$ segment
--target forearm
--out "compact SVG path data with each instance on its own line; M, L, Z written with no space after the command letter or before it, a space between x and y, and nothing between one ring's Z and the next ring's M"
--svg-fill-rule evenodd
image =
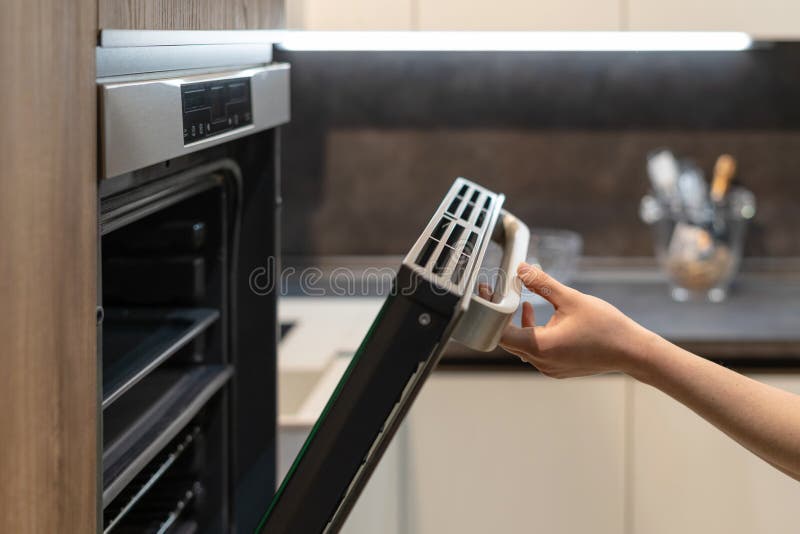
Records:
M688 407L754 453L795 479L800 480L800 397L787 392L753 380L675 346L655 335L648 345L649 350L635 356L627 372L633 377L662 391Z

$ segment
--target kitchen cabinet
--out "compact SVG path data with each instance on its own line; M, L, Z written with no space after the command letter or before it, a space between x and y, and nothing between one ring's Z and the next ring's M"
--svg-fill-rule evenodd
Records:
M632 442L630 464L631 532L653 534L683 532L701 532L708 534L796 533L798 528L797 504L800 500L800 484L776 470L731 440L691 411L660 392L642 384L633 383L631 393L632 417ZM800 375L784 374L759 374L752 378L800 394Z
M0 381L0 475L0 532L17 534L62 532L89 533L98 531L98 448L99 442L97 330L98 195L97 180L97 87L95 81L95 51L99 28L195 29L274 27L281 21L282 0L163 2L155 0L36 0L4 0L0 9L0 63L3 73L0 96L4 104L3 131L0 135L0 220L3 230L0 248L0 357L3 371Z
M424 30L614 30L621 29L621 5L619 0L566 0L558 2L545 1L501 0L490 2L475 0L417 0L417 29Z
M56 1L3 0L0 10L0 64L3 74L0 99L4 104L0 142L0 221L3 231L0 241L0 329L2 373L0 380L0 532L18 534L64 532L88 533L96 531L96 459L93 453L97 445L96 274L96 90L94 80L94 48L96 40L96 5L94 0Z
M501 532L505 534L539 532L571 534L582 532L617 534L624 531L625 463L625 379L621 376L604 376L558 382L533 372L438 372L426 382L405 423L407 433L407 531L422 534L447 532L472 533Z
M800 499L800 485L753 455L679 403L656 390L622 376L606 376L557 382L534 373L468 372L436 372L425 385L406 422L406 479L403 483L409 531L423 533L446 532L564 532L671 534L677 532L701 532L711 534L793 533L797 531L797 503ZM753 378L800 395L800 374L755 374Z
M800 38L800 26L796 22L800 16L800 3L783 0L709 0L702 2L687 0L675 0L668 2L657 0L628 0L627 5L627 29L634 30L745 31L759 38Z
M359 0L345 0L335 3L324 0L288 0L287 5L288 27L296 29L319 30L482 30L605 31L626 30L649 31L745 31L761 39L797 39L800 35L800 27L795 22L800 16L800 3L783 0L712 0L705 2L682 0L667 2L656 0L569 0L561 2L506 0L490 3L473 0L400 0L396 2Z
M284 16L284 0L204 0L182 1L140 0L98 0L98 20L100 29L200 30L265 29L279 28L283 26Z
M319 30L409 30L414 29L414 0L348 0L344 2L332 2L328 0L290 0L287 4L287 27L294 29Z
M504 0L490 4L473 0L406 0L390 1L349 0L333 3L326 0L288 0L287 5L288 27L295 29L318 30L613 30L620 29L620 9L619 0L570 0L559 3L538 1Z

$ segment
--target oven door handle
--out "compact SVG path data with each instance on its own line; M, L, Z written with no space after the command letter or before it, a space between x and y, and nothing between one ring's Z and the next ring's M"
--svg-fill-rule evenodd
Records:
M500 267L497 286L491 302L473 293L466 311L454 330L453 338L470 348L481 351L490 351L497 347L504 329L511 319L520 304L522 284L516 273L517 268L526 258L529 245L530 233L528 227L519 219L505 210L501 210L499 222L491 238L503 246L503 255Z

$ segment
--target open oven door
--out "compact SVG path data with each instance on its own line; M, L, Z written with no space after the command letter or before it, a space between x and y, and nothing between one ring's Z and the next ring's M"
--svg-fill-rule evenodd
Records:
M437 364L448 341L453 338L477 350L492 351L519 304L521 286L514 274L519 263L524 260L528 249L529 231L523 223L501 208L505 198L463 178L457 178L424 231L402 262L391 292L308 437L256 530L268 534L338 532L427 377ZM490 302L476 294L477 276L488 246L492 239L502 245L503 253L494 294Z

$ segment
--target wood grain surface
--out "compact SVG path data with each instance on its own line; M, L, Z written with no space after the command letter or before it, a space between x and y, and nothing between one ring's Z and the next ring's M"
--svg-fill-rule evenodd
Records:
M98 0L98 16L99 28L104 29L199 30L238 29L265 29L280 28L284 26L285 13L283 0Z
M92 0L3 0L0 7L0 101L3 107L0 132L0 379L0 533L90 533L96 530L97 371L96 360L96 103L94 81L94 48L96 40L96 3Z

